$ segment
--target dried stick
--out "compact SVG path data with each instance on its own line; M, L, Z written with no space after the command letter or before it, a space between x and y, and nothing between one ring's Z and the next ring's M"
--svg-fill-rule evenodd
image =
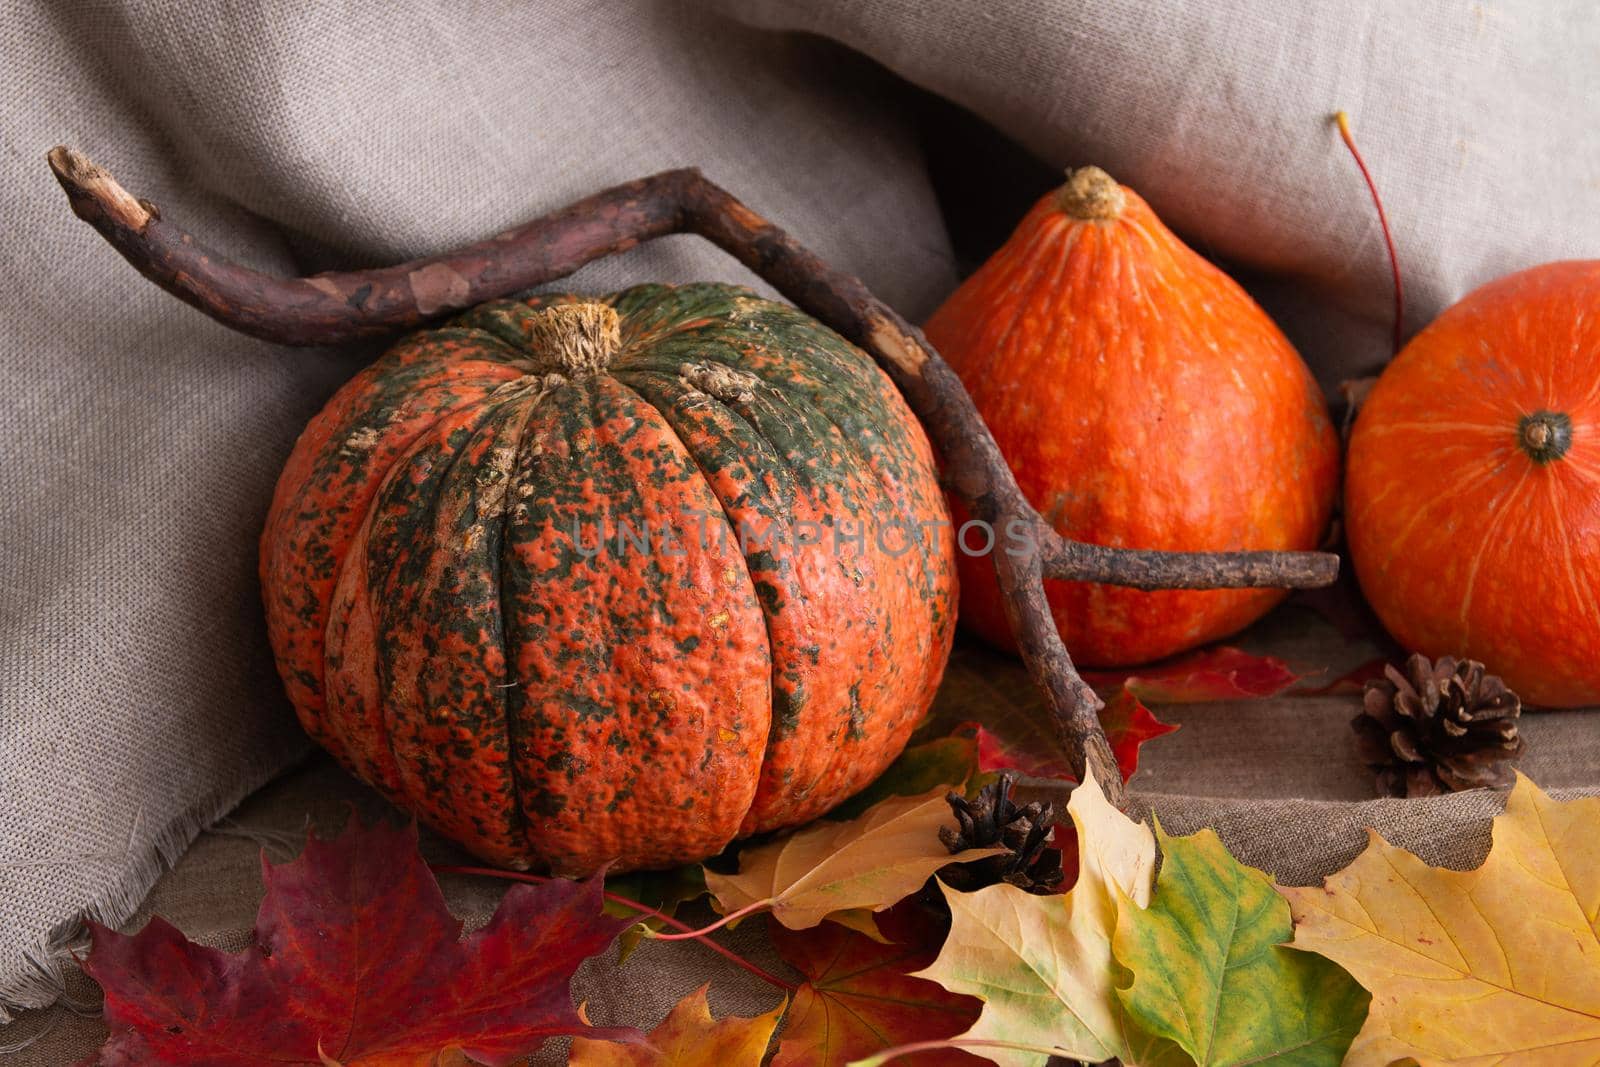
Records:
M975 517L1002 531L1032 533L1008 538L1012 550L992 553L1007 613L1026 667L1043 691L1078 773L1090 767L1114 803L1124 803L1125 787L1097 716L1102 703L1077 672L1055 626L1045 595L1045 578L1095 581L1141 588L1315 587L1331 583L1337 575L1337 556L1305 552L1189 553L1130 550L1062 539L1029 505L957 376L914 327L873 296L858 279L828 266L794 239L692 169L670 171L611 188L513 230L453 252L386 268L285 279L261 274L210 252L161 216L153 204L130 196L110 174L71 149L57 147L47 157L74 210L155 284L228 326L269 341L295 345L325 344L391 333L448 312L554 281L601 257L668 234L698 233L735 257L799 307L873 355L901 391L941 453L946 484Z

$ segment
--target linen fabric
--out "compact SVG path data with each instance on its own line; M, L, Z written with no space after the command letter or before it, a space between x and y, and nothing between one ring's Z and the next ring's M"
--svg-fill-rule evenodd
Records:
M152 884L200 832L307 753L270 664L254 577L256 540L277 471L303 422L376 348L297 352L244 339L152 288L69 211L43 160L52 144L75 145L216 249L265 270L292 273L390 263L476 240L611 184L674 166L696 165L916 320L927 315L958 278L952 237L1016 218L1058 167L1095 162L1138 189L1197 249L1229 264L1278 318L1328 388L1388 356L1389 275L1368 197L1329 120L1346 107L1388 202L1406 272L1410 331L1477 284L1515 268L1600 250L1600 140L1593 137L1600 13L1591 3L1336 2L1069 0L597 0L498 2L7 0L0 4L0 165L8 217L0 232L0 446L0 1020L60 997L79 920L133 921ZM1346 754L1349 700L1205 708L1152 750L1143 787L1172 830L1214 824L1239 855L1292 881L1313 881L1350 858L1368 824L1434 859L1471 863L1498 799L1479 795L1409 803L1361 801L1369 784ZM247 930L254 873L211 862L225 841L209 835L152 900L198 933L232 944ZM757 280L703 241L678 236L585 268L570 285L591 292L645 280ZM1587 791L1600 785L1593 718L1578 713L1528 724L1535 777L1547 787ZM269 823L298 825L341 776L322 762L272 787ZM944 693L980 717L1005 664L967 671L959 660ZM1039 162L1015 167L970 129L993 128ZM1348 651L1325 633L1309 655L1320 666ZM646 1025L657 1002L622 996Z

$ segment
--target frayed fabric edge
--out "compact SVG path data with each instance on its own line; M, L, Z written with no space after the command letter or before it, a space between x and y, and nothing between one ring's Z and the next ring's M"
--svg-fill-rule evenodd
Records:
M67 978L89 947L87 921L115 928L135 914L160 876L176 864L198 836L224 819L251 794L303 760L305 750L291 753L272 767L242 778L242 789L229 791L214 801L182 812L146 846L140 859L110 883L104 891L84 906L78 916L59 924L32 947L24 950L21 971L0 975L0 1029L12 1023L19 1013L51 1007L68 996ZM91 1012L94 1006L72 1004L67 1006L78 1013Z

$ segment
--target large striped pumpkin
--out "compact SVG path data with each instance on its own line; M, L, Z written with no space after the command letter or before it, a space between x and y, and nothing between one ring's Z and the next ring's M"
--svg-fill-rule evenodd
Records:
M404 339L340 390L302 435L279 482L262 543L262 576L271 638L284 683L306 729L350 770L442 832L495 863L567 873L672 865L714 854L735 837L809 821L866 785L894 758L930 702L951 645L954 587L953 544L926 437L888 380L864 354L804 314L730 286L638 287L612 296L492 302Z

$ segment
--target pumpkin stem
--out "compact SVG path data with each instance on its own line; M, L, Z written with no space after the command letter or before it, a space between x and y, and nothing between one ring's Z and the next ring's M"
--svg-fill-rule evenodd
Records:
M1068 180L1057 193L1056 204L1066 214L1078 220L1112 220L1119 217L1126 205L1126 196L1119 184L1104 170L1096 166L1087 166L1068 171Z
M1122 584L1144 589L1329 585L1338 573L1338 556L1307 552L1204 553L1136 551L1061 539L1032 509L959 379L915 329L853 277L832 268L778 227L694 170L672 171L611 188L499 236L445 254L384 268L284 279L261 274L208 250L146 203L131 197L104 171L66 148L50 153L50 163L74 211L152 281L214 318L245 333L282 344L328 344L392 332L470 305L544 285L595 260L671 234L696 233L729 253L799 307L870 353L899 389L945 458L945 474L953 492L978 518L1004 530L1014 521L1039 534L1034 552L993 554L997 576L1025 664L1043 691L1057 733L1073 754L1075 769L1090 768L1110 800L1125 806L1126 792L1097 713L1104 704L1078 674L1051 616L1044 578ZM1072 175L1061 195L1066 211L1099 187L1103 204L1087 217L1114 218L1126 196L1102 170L1087 168ZM591 353L607 352L605 329L599 329Z
M534 370L540 373L558 373L570 378L590 377L606 369L621 348L619 315L612 306L598 302L579 302L554 305L529 317L523 325L528 338Z
M1570 449L1572 438L1572 427L1570 417L1564 413L1542 410L1521 416L1518 425L1518 442L1525 453L1538 464L1545 464L1560 458Z

